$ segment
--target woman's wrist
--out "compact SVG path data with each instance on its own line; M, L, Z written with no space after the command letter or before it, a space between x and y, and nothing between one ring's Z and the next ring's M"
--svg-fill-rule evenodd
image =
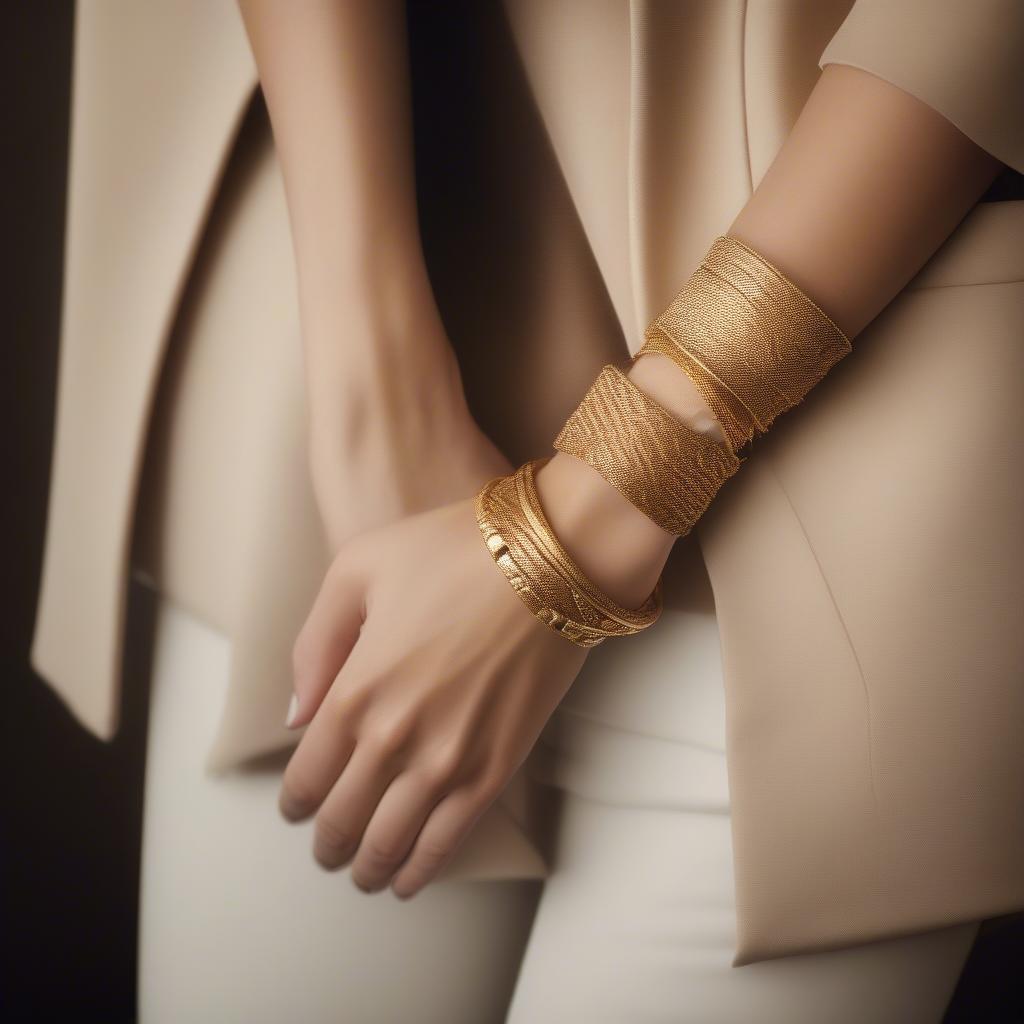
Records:
M429 360L437 349L449 348L423 256L418 232L396 230L390 234L357 237L350 227L350 238L334 237L329 246L296 245L296 259L300 318L307 357L315 361L330 359L332 355L354 364L357 371L379 354L391 362L402 358ZM333 234L343 235L343 226L336 225Z
M676 538L662 530L587 463L563 452L556 452L536 473L537 493L553 532L582 571L619 604L632 608L639 607L653 590Z
M398 432L430 422L463 422L467 411L460 368L441 319L424 266L409 266L410 260L388 260L378 255L359 276L338 276L332 289L321 289L303 296L301 315L309 399L313 422L327 421L354 443L386 417Z
M310 474L332 548L358 530L471 495L487 478L510 470L508 460L481 431L468 406L459 365L431 295L401 289L396 285L387 303L378 289L340 301L331 315L315 321L305 339Z
M387 475L405 475L412 491L413 476L435 473L440 465L451 467L475 459L482 435L468 407L458 362L439 324L425 316L419 327L396 320L393 313L388 320L345 326L344 343L318 353L307 348L307 393L309 397L309 443L314 469L347 476L345 486L388 487Z

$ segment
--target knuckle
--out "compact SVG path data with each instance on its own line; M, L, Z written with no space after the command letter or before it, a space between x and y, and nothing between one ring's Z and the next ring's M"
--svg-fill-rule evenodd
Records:
M491 767L481 774L476 784L477 802L486 805L498 797L504 789L508 781L509 775L506 771Z
M379 721L370 726L363 740L370 744L379 757L386 760L392 758L406 749L412 739L415 729L415 723L411 717L402 715Z
M375 867L387 866L397 864L402 858L404 851L400 848L400 844L390 837L373 836L365 839L365 857Z
M452 852L452 844L436 839L428 838L423 841L423 845L420 849L420 854L427 863L432 864L440 863L444 858Z
M451 845L447 842L436 838L425 837L420 844L417 853L417 860L420 866L419 874L421 878L424 872L434 870L440 866L449 855L452 849Z
M428 784L434 787L443 786L455 781L465 769L467 752L463 743L454 741L434 749L423 766L423 773Z
M319 815L316 820L316 848L327 854L335 854L342 853L350 849L354 844L354 837L350 829L327 815Z
M349 688L342 690L336 685L328 693L323 702L327 709L333 721L333 729L336 734L355 737L356 727L365 711L366 698L360 691Z

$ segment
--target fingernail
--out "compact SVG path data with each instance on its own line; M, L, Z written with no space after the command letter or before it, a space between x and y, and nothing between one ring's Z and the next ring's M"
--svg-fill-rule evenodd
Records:
M291 697L285 722L286 727L291 727L296 716L298 708L298 700L297 695L293 693Z

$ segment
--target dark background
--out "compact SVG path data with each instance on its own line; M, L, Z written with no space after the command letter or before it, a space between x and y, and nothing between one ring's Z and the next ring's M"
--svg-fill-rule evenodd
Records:
M58 346L73 13L71 0L36 0L5 6L5 32L0 35L0 94L3 98L3 265L0 282L6 341L0 352L0 457L4 484L0 532L13 542L4 563L0 633L0 675L4 689L0 739L4 785L0 838L0 971L0 1016L6 1021L49 1020L72 1009L79 1020L132 1021L135 1015L136 926L147 693L126 692L121 729L113 742L104 744L78 726L51 690L32 674L27 662L42 551ZM473 63L471 4L411 5L413 74L430 76L430 91L418 83L417 138L421 189L430 188L432 175L449 176L452 169L440 154L459 150L430 140L443 134L423 128L443 123L452 131L450 113L463 68ZM1024 1021L1024 926L1019 916L985 924L947 1015L947 1024Z

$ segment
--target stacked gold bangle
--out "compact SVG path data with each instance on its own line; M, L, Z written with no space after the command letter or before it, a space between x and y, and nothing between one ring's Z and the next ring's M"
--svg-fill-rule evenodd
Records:
M542 509L534 483L535 472L548 458L527 461L512 474L491 480L477 494L475 502L477 520L491 555L510 583L530 610L550 628L583 647L594 647L608 637L635 633L656 621L662 608L660 583L642 607L634 610L623 607L604 594L578 567L555 536Z
M653 352L669 356L686 372L723 427L726 444L685 425L639 388L617 366L607 364L555 439L554 448L585 461L668 534L688 534L723 484L742 464L735 452L800 400L851 348L848 338L818 306L761 255L731 236L716 239L701 265L664 312L651 322L634 360ZM554 536L534 487L534 473L547 458L527 462L512 474L489 481L476 496L477 522L494 560L529 609L550 628L582 647L594 647L610 636L630 635L652 625L661 612L661 582L640 609L622 608L585 575Z
M617 366L607 364L553 442L555 448L588 463L667 533L684 536L701 516L723 482L740 468L736 455L709 435L689 428L638 387Z
M735 238L725 236L717 238L695 273L667 307L645 330L644 342L634 359L654 351L669 356L688 374L720 423L734 452L766 430L778 415L800 402L837 362L852 350L848 337L816 304L761 255Z

